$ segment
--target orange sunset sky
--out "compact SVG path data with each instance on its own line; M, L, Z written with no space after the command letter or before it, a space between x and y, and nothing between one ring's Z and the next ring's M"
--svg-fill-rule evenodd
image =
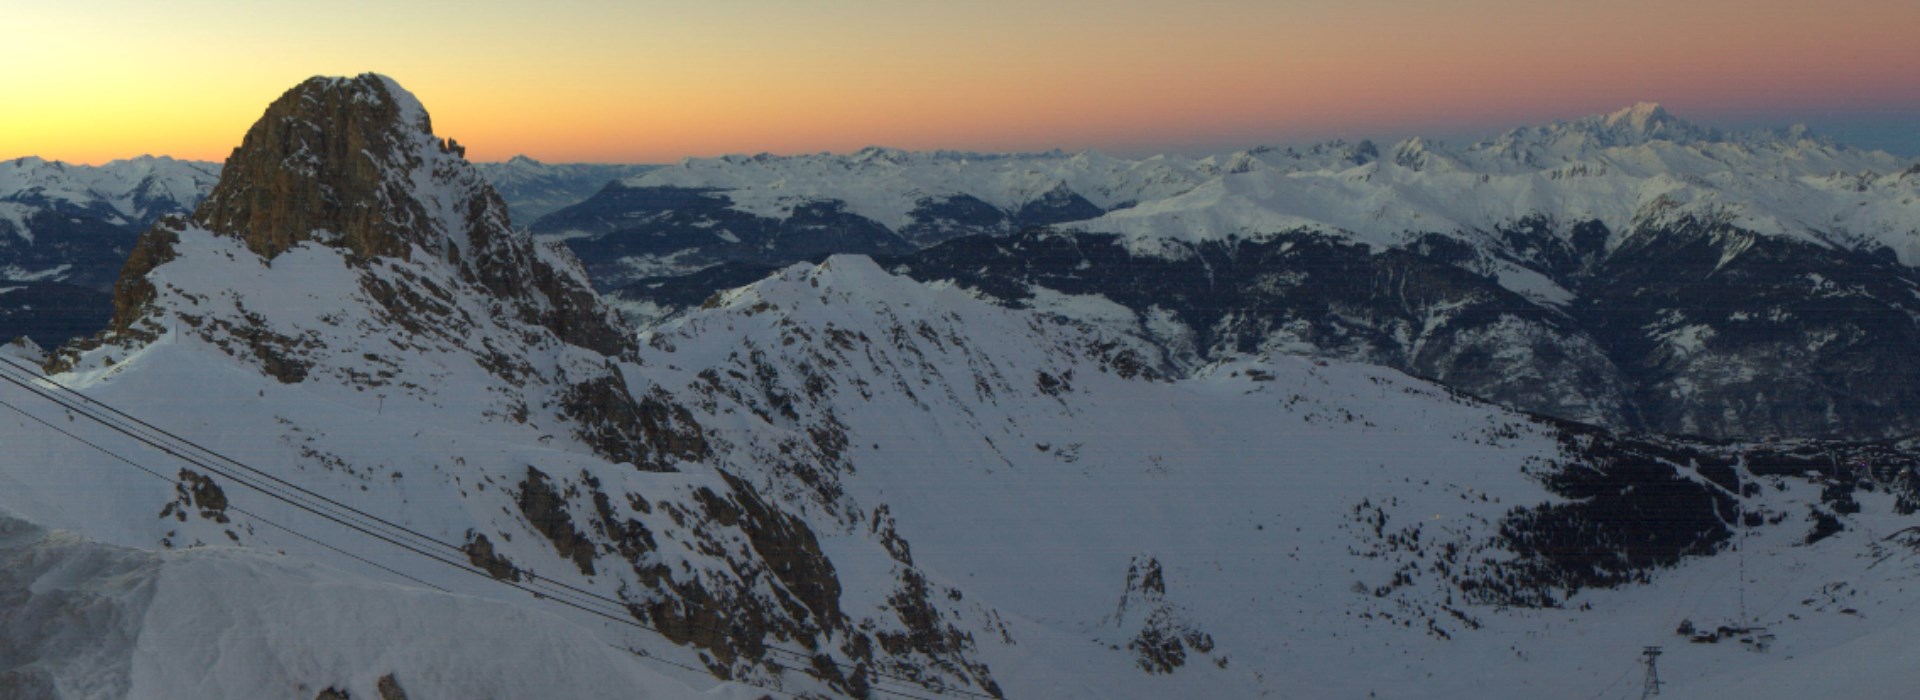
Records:
M146 153L215 160L223 159L270 100L305 77L377 71L393 76L425 102L441 135L458 138L476 161L523 153L547 161L654 162L721 153L843 151L876 144L915 149L1029 150L1095 148L1124 154L1230 148L1337 137L1472 136L1658 100L1686 119L1728 128L1805 122L1864 144L1920 152L1920 3L1913 0L1434 0L971 0L784 0L467 2L0 0L0 159L31 155L89 164Z

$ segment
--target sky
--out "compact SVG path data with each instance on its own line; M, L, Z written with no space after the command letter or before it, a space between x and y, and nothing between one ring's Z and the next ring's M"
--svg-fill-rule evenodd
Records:
M1803 124L1853 143L1920 156L1920 2L1897 0L814 0L283 1L0 0L0 160L28 155L88 164L147 153L222 160L272 99L311 75L389 74L422 99L439 134L460 140L473 160L500 160L520 153L551 162L663 162L729 153L847 151L870 145L993 151L1091 148L1123 155L1210 152L1338 138L1474 137L1656 101L1684 119L1725 129Z

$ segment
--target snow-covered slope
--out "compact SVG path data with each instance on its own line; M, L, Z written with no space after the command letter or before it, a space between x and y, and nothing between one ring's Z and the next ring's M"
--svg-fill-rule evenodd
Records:
M617 597L690 603L735 579L770 596L731 599L735 625L788 592L858 621L837 635L870 628L883 687L939 696L902 679L986 673L1006 697L1256 696L1262 693L1458 697L1490 674L1524 693L1589 695L1630 672L1640 644L1684 644L1672 631L1684 619L1706 627L1756 619L1774 627L1771 652L1732 639L1675 651L1664 669L1670 682L1689 682L1839 645L1861 621L1908 614L1912 601L1898 590L1916 571L1904 540L1882 540L1910 520L1913 460L1900 452L1837 446L1796 458L1780 447L1720 448L1628 441L1510 413L1376 367L1279 356L1238 358L1176 382L1154 377L1143 357L1151 345L1040 311L1013 310L885 272L862 257L793 268L646 335L635 364L620 363L634 391L674 401L713 452L664 474L611 463L565 433L566 417L532 412L524 426L461 400L492 381L447 359L389 367L395 386L359 385L320 372L286 384L193 331L163 337L103 369L58 377L95 397L330 497L510 563L513 571ZM716 643L643 635L427 561L41 406L32 413L162 470L195 469L179 490L19 417L1 424L12 455L0 504L24 518L126 546L202 548L227 542L416 587L373 564L458 592L567 616L574 630L692 666L703 660L671 642ZM366 684L389 672L411 688L408 663L299 667L245 688ZM733 668L751 681L838 695L849 689L751 663ZM318 291L298 250L274 258L281 285ZM247 564L265 587L320 585L272 566ZM789 650L810 623L780 623L751 632ZM444 372L426 395L396 390L418 371ZM268 524L269 520L367 559L353 559ZM1750 578L1751 613L1739 614L1740 576ZM404 620L443 635L432 612ZM351 593L376 610L383 595ZM262 308L285 308L249 289ZM29 468L57 459L58 473ZM190 251L179 259L227 259Z
M1916 602L1900 588L1916 574L1914 551L1881 538L1913 521L1913 460L1899 452L1849 447L1705 446L1630 440L1510 413L1376 367L1283 356L1240 356L1171 382L1150 372L1151 344L1044 311L1002 309L951 286L912 283L855 256L791 268L643 335L648 378L685 397L710 435L748 439L747 478L823 503L859 504L871 528L899 537L894 576L910 570L992 607L1011 646L981 650L1009 697L1469 696L1493 677L1522 696L1588 696L1631 672L1642 644L1686 645L1676 625L1773 625L1766 653L1731 638L1667 657L1667 680L1689 682L1825 648L1845 638L1865 606L1899 616ZM1055 301L1092 317L1099 300ZM810 444L832 459L791 458Z
M401 697L751 698L750 688L736 687L705 694L660 673L642 660L593 639L565 621L530 608L378 582L296 558L246 548L212 547L173 552L155 552L109 546L0 515L0 667L0 697L111 700L120 698Z

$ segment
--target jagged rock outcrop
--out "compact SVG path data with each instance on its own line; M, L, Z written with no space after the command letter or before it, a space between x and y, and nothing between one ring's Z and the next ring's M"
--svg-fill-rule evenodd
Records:
M1169 674L1185 666L1193 656L1213 654L1216 650L1214 639L1187 619L1187 613L1178 605L1168 600L1164 570L1158 559L1151 557L1136 557L1129 563L1123 592L1111 623L1128 636L1124 646L1135 656L1135 664L1148 674ZM1223 654L1212 657L1213 663L1222 668L1226 667L1228 657Z
M394 176L428 164L414 137L432 134L430 120L421 106L387 79L365 75L347 80L316 78L300 84L272 103L228 159L220 182L194 214L195 221L213 232L242 238L251 250L270 259L296 243L316 239L345 247L358 255L408 258L415 246L435 252L451 242L423 202L437 193L414 191L415 183ZM459 152L451 140L436 144L441 153ZM489 235L484 221L470 221L476 234Z

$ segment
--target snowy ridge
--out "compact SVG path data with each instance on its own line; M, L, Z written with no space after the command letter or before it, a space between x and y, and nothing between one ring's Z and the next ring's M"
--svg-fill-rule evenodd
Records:
M1655 104L1640 104L1606 115L1513 131L1461 147L1413 137L1382 151L1371 142L1322 144L1304 150L1264 148L1195 160L1164 156L1132 161L1092 152L989 155L871 148L845 155L741 156L687 160L623 181L627 187L708 188L724 192L736 209L774 219L790 215L797 204L832 200L897 232L914 221L913 212L923 198L963 193L1009 212L1062 185L1111 213L1078 226L1089 230L1188 240L1272 234L1300 228L1346 232L1383 245L1399 244L1415 233L1481 234L1535 215L1571 224L1596 219L1619 233L1650 217L1712 213L1763 234L1838 238L1852 244L1886 244L1912 260L1918 178L1902 171L1913 163L1887 154L1847 148L1797 127L1777 132L1732 133L1693 125Z

